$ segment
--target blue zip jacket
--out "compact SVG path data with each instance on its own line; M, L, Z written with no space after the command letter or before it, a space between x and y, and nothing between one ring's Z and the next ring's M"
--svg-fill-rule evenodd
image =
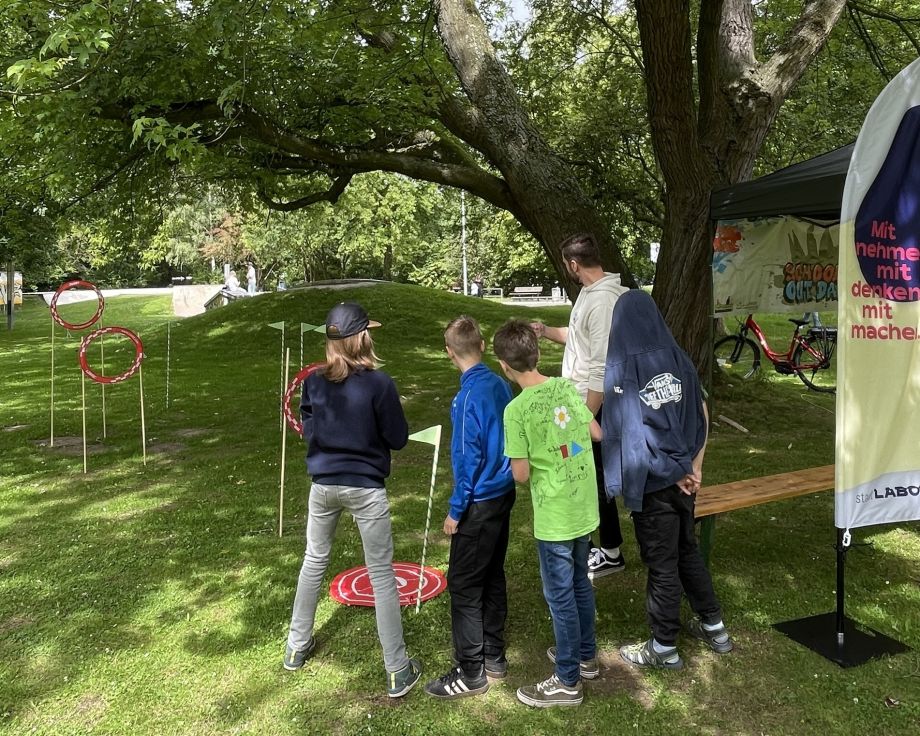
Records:
M602 444L605 485L608 497L623 496L626 508L641 512L644 495L667 488L691 472L693 459L705 443L706 431L701 389L695 367L689 357L676 343L652 298L641 290L631 290L619 298L613 313L606 363L602 415L603 438Z
M451 444L451 459L455 482L451 498L449 516L459 522L470 504L499 497L512 490L514 485L509 459L504 456L503 412L512 397L509 384L480 362L462 374L460 381L460 390L454 398L451 407L452 437Z

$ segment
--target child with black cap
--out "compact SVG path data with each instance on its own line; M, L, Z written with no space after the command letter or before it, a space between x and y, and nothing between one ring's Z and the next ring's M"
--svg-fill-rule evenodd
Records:
M326 318L326 363L322 371L311 374L303 383L301 410L304 439L307 445L307 469L312 478L306 532L306 549L297 587L284 663L286 670L300 669L315 650L314 621L322 580L327 568L337 521L343 509L351 513L358 525L374 594L378 637L383 649L389 697L403 697L419 681L422 669L418 660L408 658L403 637L397 586L392 566L393 546L390 514L384 482L390 471L390 453L408 444L408 426L393 379L377 369L379 363L368 328L379 327L358 303L342 302L331 309Z

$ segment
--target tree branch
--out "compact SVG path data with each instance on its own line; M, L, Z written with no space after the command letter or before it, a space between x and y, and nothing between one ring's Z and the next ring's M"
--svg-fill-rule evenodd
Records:
M288 165L297 158L304 162L303 169L336 170L347 171L353 174L372 171L383 171L403 174L412 178L464 189L502 209L514 212L515 205L506 181L477 167L436 160L412 153L373 150L357 147L339 147L314 139L304 137L283 128L252 108L241 104L227 114L214 100L197 100L158 109L146 110L141 114L152 117L162 117L172 124L188 126L197 123L225 121L233 132L289 156ZM103 115L131 125L130 106L108 105L103 108ZM219 140L210 141L210 145L220 145L229 141L229 136L221 135Z
M783 42L770 58L754 74L759 86L772 98L780 101L784 100L814 58L819 53L844 9L847 0L809 0L800 17L787 34Z
M281 211L295 211L323 201L335 204L344 192L353 177L352 173L336 177L327 191L313 193L289 202L279 202L271 199L261 186L257 192L259 199L271 209Z

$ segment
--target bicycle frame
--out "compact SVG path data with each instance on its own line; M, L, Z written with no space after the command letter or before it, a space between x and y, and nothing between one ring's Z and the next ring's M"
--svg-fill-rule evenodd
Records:
M762 351L775 367L794 370L801 369L802 365L794 365L792 361L796 348L801 345L803 350L810 354L820 364L824 364L827 359L823 354L815 350L811 346L802 336L801 332L803 325L796 324L787 353L778 353L771 349L765 334L754 319L752 314L748 314L738 333L740 337L746 338L749 331L753 333L757 340Z

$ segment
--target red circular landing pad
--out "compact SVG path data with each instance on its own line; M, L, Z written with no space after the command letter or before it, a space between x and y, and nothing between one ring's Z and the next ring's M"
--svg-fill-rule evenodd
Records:
M374 598L370 578L366 566L360 566L342 572L335 577L330 586L330 594L333 599L345 605L374 607ZM396 579L400 605L405 606L416 604L419 584L420 567L417 563L394 562L393 567ZM426 566L424 570L421 600L425 601L435 597L446 589L447 583L445 576L439 570Z

